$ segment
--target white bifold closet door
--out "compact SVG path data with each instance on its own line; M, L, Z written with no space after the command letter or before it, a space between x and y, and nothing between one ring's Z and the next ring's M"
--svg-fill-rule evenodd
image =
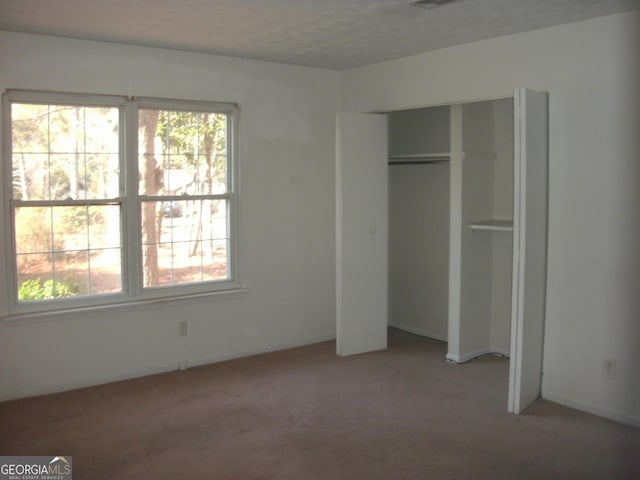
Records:
M511 339L511 348L508 411L518 414L541 395L542 365L546 288L547 240L548 160L548 127L547 94L518 88L514 96L514 212Z
M387 348L387 258L388 254L387 159L387 115L363 114L337 114L336 145L337 275L337 355L349 355Z

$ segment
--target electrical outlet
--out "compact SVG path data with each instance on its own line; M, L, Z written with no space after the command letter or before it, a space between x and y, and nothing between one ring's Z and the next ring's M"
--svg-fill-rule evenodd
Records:
M602 373L605 378L616 379L616 359L608 358L603 358L603 364Z
M179 336L186 336L187 334L187 321L180 321L178 324L178 332Z

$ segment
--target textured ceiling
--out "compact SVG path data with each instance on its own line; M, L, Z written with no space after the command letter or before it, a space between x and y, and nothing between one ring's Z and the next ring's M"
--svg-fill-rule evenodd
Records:
M140 45L154 46L334 69L346 69L483 39L541 28L640 8L640 0L459 0L431 9L420 8L409 4L411 0L0 0L0 29Z

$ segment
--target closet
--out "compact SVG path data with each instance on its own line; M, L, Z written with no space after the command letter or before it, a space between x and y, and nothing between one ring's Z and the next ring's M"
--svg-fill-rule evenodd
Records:
M450 342L447 359L459 363L490 352L509 355L512 258L513 202L513 99L505 99L394 112L388 113L389 183L389 325L410 332Z
M390 325L448 342L447 360L460 364L485 353L496 352L510 357L508 411L518 413L539 396L541 387L546 277L547 195L548 134L546 93L517 88L512 98L456 104L378 114L338 114L336 134L337 302L337 354L346 355L386 348L386 327Z

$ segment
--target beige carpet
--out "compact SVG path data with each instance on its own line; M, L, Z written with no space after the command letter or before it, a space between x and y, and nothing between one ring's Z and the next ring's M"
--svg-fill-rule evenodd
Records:
M321 479L326 480L349 479L640 479L640 431L544 401L538 401L522 416L506 414L508 361L489 356L462 366L444 363L445 344L391 330L389 350L346 358L336 357L331 342L91 388L0 404L0 455L73 455L74 479Z

